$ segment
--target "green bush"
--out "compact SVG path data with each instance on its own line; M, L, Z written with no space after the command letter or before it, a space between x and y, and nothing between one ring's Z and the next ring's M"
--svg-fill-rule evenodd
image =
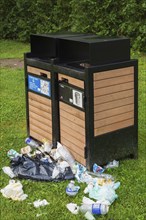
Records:
M8 0L10 1L1 0L1 38L13 39L17 39L23 41L29 41L29 37L31 33L47 33L59 31L74 31L86 33L88 32L93 33L104 36L125 36L130 37L133 49L142 51L146 51L146 4L145 0L123 0L119 1L109 0L67 0L37 0L33 1L27 0Z

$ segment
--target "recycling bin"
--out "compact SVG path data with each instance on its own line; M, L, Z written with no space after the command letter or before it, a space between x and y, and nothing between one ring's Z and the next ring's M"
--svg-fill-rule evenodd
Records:
M53 34L32 34L30 37L30 44L31 52L24 55L25 75L26 100L26 107L27 129L27 135L41 142L45 139L52 143L55 147L60 135L58 127L59 123L58 118L58 101L56 96L57 94L56 89L57 81L57 75L52 74L53 64L58 58L58 39L71 37L73 38L79 36L83 36L86 34L70 33L55 33Z
M59 121L60 125L60 142L67 147L74 156L76 160L87 167L90 171L95 163L103 165L115 159L118 160L130 157L137 157L138 133L138 73L137 60L130 60L130 45L128 39L110 39L102 42L101 39L86 39L77 38L73 40L71 39L60 39L60 54L59 58L63 61L58 64L54 64L53 72L54 71L58 78ZM107 42L108 48L117 47L119 50L107 52L103 42ZM100 53L102 53L102 57L98 58ZM94 53L94 49L96 46L96 53ZM67 55L69 52L69 57L67 61Z

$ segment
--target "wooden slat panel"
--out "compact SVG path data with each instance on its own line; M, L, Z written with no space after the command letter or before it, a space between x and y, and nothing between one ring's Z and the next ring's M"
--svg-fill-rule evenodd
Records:
M60 124L60 128L62 132L65 132L71 136L72 137L77 139L75 140L78 140L83 144L85 145L85 136L81 135L78 131L77 129L76 131L71 128L70 128L67 126L61 123Z
M61 135L61 143L66 146L69 150L70 151L71 149L71 151L76 153L82 157L83 159L84 157L84 149L79 148L74 144L70 142L70 141L66 139Z
M47 119L53 120L52 119L52 115L49 113L41 110L33 106L29 105L29 111L36 113L36 114L41 116Z
M74 107L68 105L62 102L60 102L60 108L67 112L67 113L71 113L70 114L75 116L79 118L80 119L85 120L85 113L79 110Z
M65 112L64 110L60 109L60 116L61 116L66 119L68 119L68 120L73 122L83 128L85 128L85 121L78 118L74 116L69 113Z
M61 136L65 138L65 139L70 141L71 143L75 145L79 148L82 149L84 145L84 143L80 140L77 139L70 134L66 132L63 130L61 130Z
M85 129L74 123L70 121L69 120L62 117L60 117L60 124L65 127L68 128L70 128L75 131L78 131L79 134L83 136L85 136Z
M119 77L116 77L108 79L102 80L94 81L94 89L97 88L107 87L108 86L115 85L128 82L134 81L134 74L130 74L128 75L123 76Z
M58 74L58 79L61 80L66 79L69 81L67 82L81 88L84 88L84 81L76 79L77 78L73 78L69 76L62 74Z
M52 143L52 137L51 139L49 138L44 137L44 136L39 134L34 131L30 130L30 136L31 136L37 140L41 142L45 141L43 140L46 139L51 143Z
M49 133L41 129L34 125L33 126L30 122L30 132L33 131L46 138L51 140L52 139L52 135Z
M106 127L103 127L95 129L95 136L99 135L113 131L126 127L130 126L134 124L134 119L131 119L127 120L120 122L105 126Z
M94 105L104 103L111 101L116 100L123 98L130 97L130 96L134 96L134 90L132 89L130 90L128 90L120 92L114 93L107 95L96 97L94 97Z
M129 67L118 69L106 71L94 73L94 80L99 80L109 78L120 76L121 76L133 73L134 71L134 67L132 66L130 67Z
M109 102L102 104L98 105L94 105L94 111L95 113L98 112L105 110L106 110L122 106L134 103L134 97L127 97L129 98L120 99L115 101Z
M51 106L51 100L49 99L34 93L30 92L28 92L28 95L29 99L33 100L48 106Z
M48 132L48 133L52 134L52 127L49 126L42 123L37 120L30 117L29 119L29 123L43 130L44 131Z
M40 75L46 74L48 79L49 77L50 79L50 72L45 70L33 67L29 66L27 66L27 72L32 73L36 75L42 76Z
M106 87L104 88L96 89L94 91L94 96L99 96L107 94L111 94L119 91L122 91L134 88L134 82L130 82L122 84Z
M97 120L99 120L103 118L107 118L112 116L121 114L126 112L133 111L134 111L134 106L135 105L131 104L129 105L128 105L112 109L104 111L97 113L94 114L94 118L95 122Z
M79 152L79 148L76 148L74 144L73 146L72 143L71 143L67 140L62 137L61 138L61 142L64 146L68 148L69 151L71 152L75 159L76 160L80 163L84 165L85 167L86 163L86 160L84 158L84 151L83 151L80 150ZM78 154L80 153L83 155ZM69 146L70 146L72 147L67 147Z
M135 118L134 117L134 111L129 111L131 112L127 112L123 114L117 115L115 115L112 117L107 118L96 121L95 121L94 125L95 129L108 125L118 122L123 121L127 119Z
M42 110L46 112L47 112L51 113L52 111L50 106L46 105L43 104L39 102L32 99L29 99L29 103L30 105Z
M42 123L51 127L52 127L52 121L41 116L36 114L36 113L29 111L29 117L30 117L37 120Z

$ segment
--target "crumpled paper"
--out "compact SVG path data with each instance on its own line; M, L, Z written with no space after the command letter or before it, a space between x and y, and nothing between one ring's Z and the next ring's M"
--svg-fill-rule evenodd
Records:
M4 188L0 190L3 196L7 198L11 198L12 200L16 200L21 201L25 200L28 196L27 194L24 194L22 187L23 189L23 187L21 183L19 182L21 181L10 180L8 185Z

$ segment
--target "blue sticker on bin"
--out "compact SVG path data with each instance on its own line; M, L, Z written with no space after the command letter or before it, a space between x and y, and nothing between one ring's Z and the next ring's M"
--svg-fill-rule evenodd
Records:
M28 76L28 89L38 93L41 94L45 95L50 97L51 95L51 85L50 81L46 80L36 77L29 75Z

